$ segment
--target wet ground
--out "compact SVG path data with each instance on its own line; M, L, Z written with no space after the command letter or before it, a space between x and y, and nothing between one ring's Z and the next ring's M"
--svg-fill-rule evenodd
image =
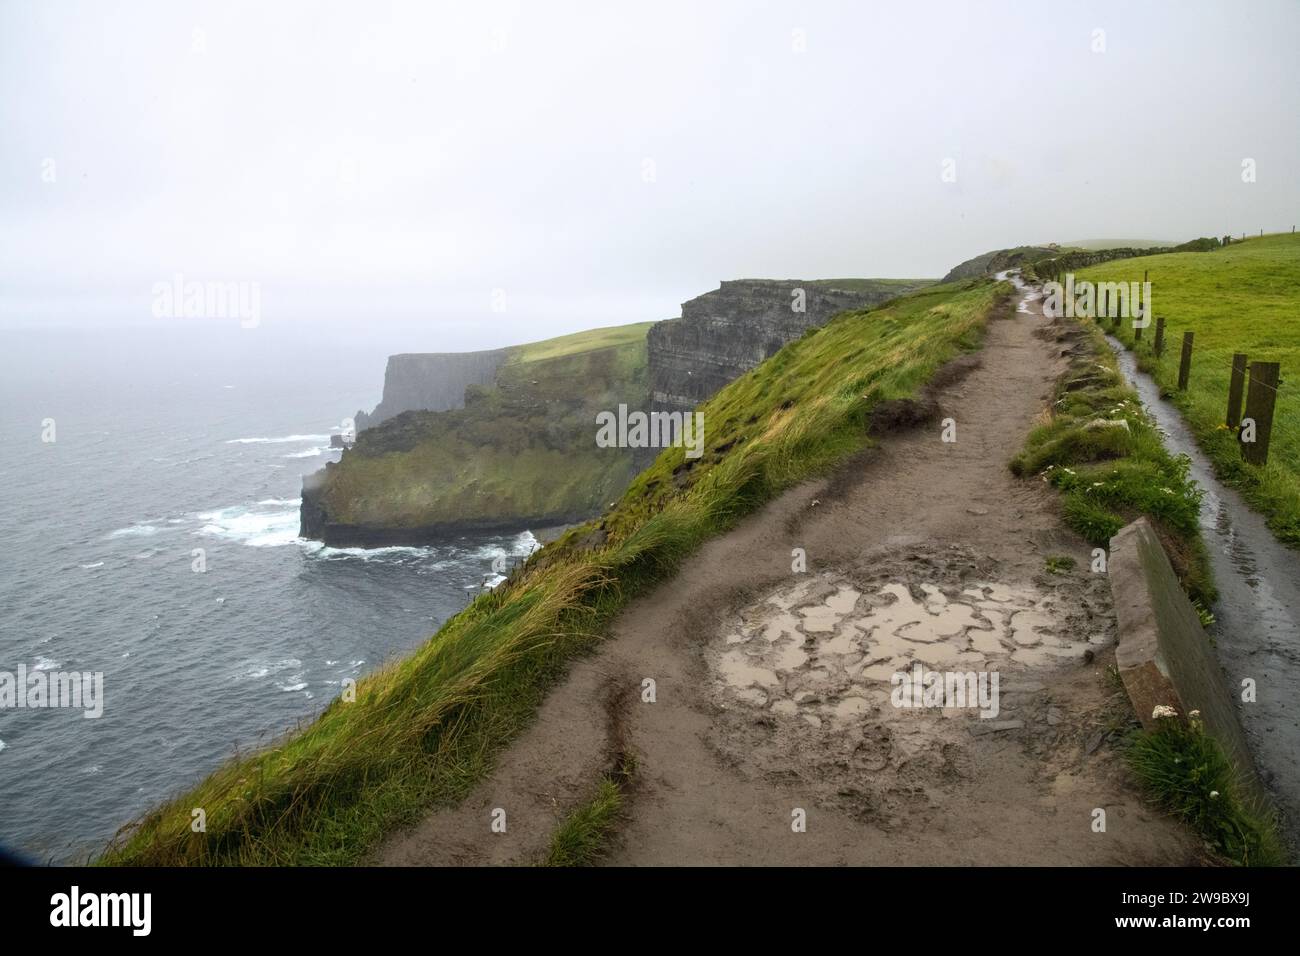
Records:
M1165 435L1166 448L1191 458L1191 476L1206 493L1201 508L1201 531L1208 549L1219 597L1214 609L1216 624L1209 629L1262 776L1285 813L1284 828L1294 848L1300 846L1300 554L1279 544L1263 521L1234 490L1220 483L1177 409L1160 398L1159 387L1150 376L1137 370L1135 357L1117 339L1107 337L1122 370ZM1240 699L1243 679L1256 682L1256 703L1245 703Z

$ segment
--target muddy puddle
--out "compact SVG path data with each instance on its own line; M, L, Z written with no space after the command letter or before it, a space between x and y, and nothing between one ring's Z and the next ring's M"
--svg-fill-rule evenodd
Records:
M782 587L755 605L743 609L712 649L711 662L722 700L818 727L856 720L868 713L881 720L896 716L891 694L897 674L912 674L918 663L926 671L990 672L1008 668L1021 670L1084 658L1085 652L1108 644L1111 635L1101 632L1082 638L1063 616L1059 595L1032 585L976 582L960 587L892 580L864 590L832 575L819 575ZM972 705L965 716L980 716Z
M1080 666L1115 641L1107 583L1098 576L1028 581L1004 580L986 573L993 563L952 546L932 554L912 551L884 556L866 572L827 571L801 576L755 597L723 619L704 651L716 713L713 746L729 763L743 771L785 779L796 778L848 812L883 824L969 781L980 741L1025 747L1070 717L1052 705L1050 685L1059 668ZM928 700L920 692L921 677L936 673L954 682L947 695ZM897 694L909 684L917 690L909 703Z

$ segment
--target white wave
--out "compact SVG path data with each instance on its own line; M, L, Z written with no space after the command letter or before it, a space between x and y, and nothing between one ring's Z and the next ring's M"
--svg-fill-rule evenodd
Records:
M62 666L60 663L50 658L38 656L32 668L34 671L45 671L54 670Z
M295 510L257 510L256 506L232 506L214 511L201 513L195 517L203 523L199 533L235 541L253 547L272 547L292 544L298 539L299 525L299 512Z
M322 452L322 448L311 448L300 452L288 454L281 457L288 459L297 459L321 456Z
M105 562L103 561L92 563L79 565L83 569L94 569L99 568L104 566Z
M286 692L293 692L303 690L309 685L304 680L290 684L286 684L278 682L275 684L279 690Z
M280 498L265 499L255 503L259 506L286 506L299 507L302 502L301 498L292 499Z
M130 536L150 536L158 533L160 528L151 524L137 524L131 526L113 531L107 537L111 539Z
M528 556L540 548L541 544L531 531L525 530L517 536L512 544L513 550L513 554L524 556Z
M540 548L540 544L532 533L526 530L515 536L508 545L492 544L482 546L471 552L474 558L484 559L527 557Z
M242 438L229 440L225 443L250 444L268 444L311 442L329 442L330 434L294 434L289 436L273 437L264 437Z
M0 751L3 751L6 747L6 743L2 740L0 740Z
M248 669L240 674L236 675L236 680L253 679L259 679L288 670L295 669L301 667L301 661L297 659L286 659L275 661L257 661L251 662ZM296 680L303 676L299 674L290 679Z
M390 546L374 548L324 546L321 542L303 539L302 543L306 551L323 559L355 557L365 561L376 560L399 555L420 556L437 553L437 549L428 547L406 546Z

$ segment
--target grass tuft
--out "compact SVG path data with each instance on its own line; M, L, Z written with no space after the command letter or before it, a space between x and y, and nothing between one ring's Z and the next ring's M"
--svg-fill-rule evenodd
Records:
M1202 837L1216 855L1236 865L1271 866L1284 864L1286 858L1273 819L1249 806L1240 795L1243 789L1232 765L1215 740L1206 733L1194 710L1186 722L1176 716L1160 718L1156 729L1137 731L1127 741L1124 752L1126 760L1154 803L1189 826Z

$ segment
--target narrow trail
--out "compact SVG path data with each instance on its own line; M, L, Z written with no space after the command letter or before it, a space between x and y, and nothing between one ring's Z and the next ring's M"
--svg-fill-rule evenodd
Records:
M827 479L798 486L702 549L674 577L624 610L608 640L547 697L536 722L502 756L495 771L458 807L438 811L378 849L373 862L388 864L529 864L542 860L556 825L594 792L595 783L625 749L637 759L624 813L606 861L613 864L1188 864L1199 860L1197 842L1178 825L1142 805L1109 742L1128 704L1103 675L1113 658L1115 623L1105 576L1090 574L1090 548L1061 525L1046 486L1013 478L1006 465L1045 406L1065 362L1032 295L1024 295L1015 317L993 319L978 357L949 366L934 397L956 427L956 442L942 441L940 422L887 438ZM919 663L936 670L999 673L999 714L985 721L973 708L897 708L890 704L890 675ZM1077 567L1063 575L1046 574L1045 559L1069 554ZM507 832L489 829L494 807L507 811ZM791 572L794 548L806 551L807 573ZM642 702L643 679L655 681L655 702ZM1093 832L1096 809L1105 809L1105 832ZM791 828L799 809L807 820L804 833Z

